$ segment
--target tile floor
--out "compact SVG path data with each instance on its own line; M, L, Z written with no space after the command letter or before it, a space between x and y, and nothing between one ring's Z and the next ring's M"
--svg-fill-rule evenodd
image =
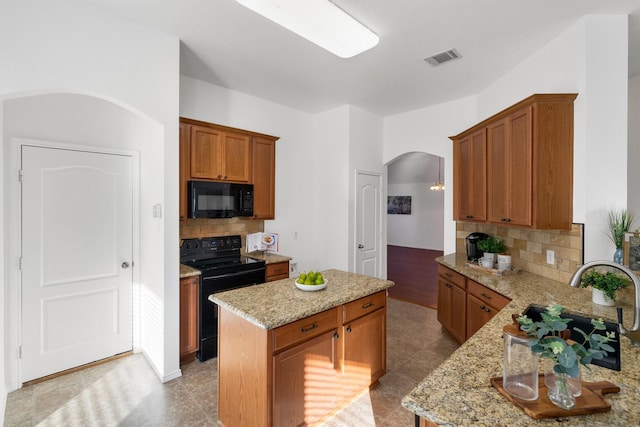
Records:
M182 377L162 385L142 355L137 354L17 390L8 395L4 426L217 426L216 385L217 371L215 358L203 363L196 361L182 367ZM386 427L397 426L410 427L414 425L413 414L401 407L401 399L433 369L443 361L457 348L457 344L443 332L437 320L435 310L389 298L388 308L387 359L387 373L376 388L363 393L344 409L322 424L323 427Z

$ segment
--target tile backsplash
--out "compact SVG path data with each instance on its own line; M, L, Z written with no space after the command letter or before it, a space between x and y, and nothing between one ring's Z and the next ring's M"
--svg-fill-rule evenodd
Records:
M188 219L186 223L180 225L179 233L180 239L208 237L215 236L242 235L243 252L245 252L246 238L247 234L264 231L264 221L258 220L245 219L236 217L237 218L213 219Z
M506 245L509 253L512 257L512 263L514 267L551 279L567 283L579 265L583 264L583 250L584 228L583 224L572 224L571 230L529 230L491 225L461 222L457 222L456 245L456 251L460 253L466 253L465 237L472 232L481 232L500 238ZM546 250L554 251L555 264L551 265L547 263Z

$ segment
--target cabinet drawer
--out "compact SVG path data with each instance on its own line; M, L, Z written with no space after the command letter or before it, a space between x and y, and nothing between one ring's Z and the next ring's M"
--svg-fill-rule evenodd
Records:
M439 264L438 267L438 274L444 278L451 283L452 283L465 290L465 280L466 282L465 276L450 269L444 266Z
M271 279L273 280L277 275L279 279L288 277L289 271L289 261L286 262L272 263L266 265L266 272L267 280Z
M379 292L343 305L343 323L347 323L364 315L384 307L386 306L386 291L381 291Z
M312 338L337 327L339 324L339 306L332 309L310 316L288 324L279 327L273 330L272 334L274 352L292 345Z
M474 296L481 301L489 305L495 309L500 310L506 306L510 301L510 299L478 283L474 281L469 279L467 282L468 287L467 288L468 293Z

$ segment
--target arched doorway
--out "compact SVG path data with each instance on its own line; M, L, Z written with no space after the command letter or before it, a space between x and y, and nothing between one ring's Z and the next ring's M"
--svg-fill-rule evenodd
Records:
M387 183L388 202L387 219L387 278L395 282L395 286L389 289L389 296L395 298L433 308L437 308L437 263L433 260L444 253L444 192L429 189L438 181L444 181L444 158L421 152L411 152L398 157L388 164Z

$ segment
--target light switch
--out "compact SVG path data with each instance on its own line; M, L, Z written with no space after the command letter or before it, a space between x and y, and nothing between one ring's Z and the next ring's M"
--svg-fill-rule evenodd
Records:
M547 250L546 253L547 260L547 264L555 265L555 254L553 250Z

